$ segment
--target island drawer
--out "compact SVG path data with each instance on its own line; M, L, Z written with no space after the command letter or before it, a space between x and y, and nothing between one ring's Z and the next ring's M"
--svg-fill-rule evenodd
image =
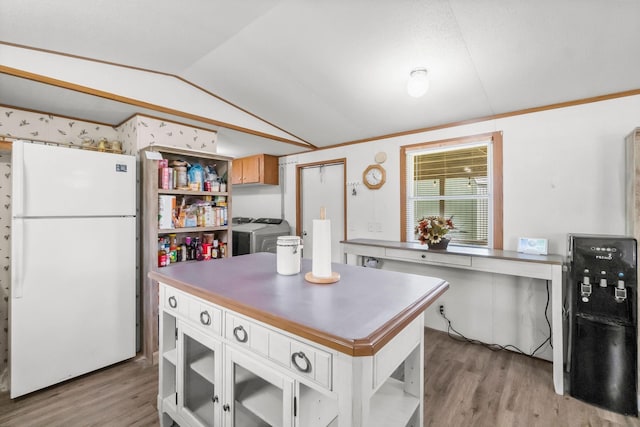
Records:
M242 346L267 357L270 360L303 377L307 378L324 387L331 390L332 368L332 354L299 341L285 334L233 313L225 312L225 338L236 345Z
M226 312L225 315L225 338L235 344L243 347L247 347L260 354L267 356L268 352L269 333L268 329L245 318Z
M330 390L332 389L332 357L331 353L316 348L274 331L270 331L269 338L269 358L279 364L284 366L295 373L312 380L318 384Z
M166 311L171 312L178 314L187 315L189 310L189 300L190 298L174 288L166 285L162 285L162 289L164 289L164 294L160 297L164 299L163 300L162 305Z
M194 322L205 331L207 331L216 335L221 335L222 331L222 311L198 298L191 297L189 303L189 309L188 316L190 320Z

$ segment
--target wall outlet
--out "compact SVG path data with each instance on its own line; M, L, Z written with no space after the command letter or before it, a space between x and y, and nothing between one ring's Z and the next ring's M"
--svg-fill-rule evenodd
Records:
M439 311L440 315L444 316L445 312L444 310L444 306L445 305L441 304L439 306Z

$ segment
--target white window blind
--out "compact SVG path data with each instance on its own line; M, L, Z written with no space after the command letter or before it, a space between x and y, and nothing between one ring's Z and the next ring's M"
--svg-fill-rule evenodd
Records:
M491 141L487 140L469 145L432 149L420 149L408 151L406 160L407 194L406 221L407 241L417 241L415 227L420 219L426 216L434 216L453 217L454 229L447 235L453 244L462 244L486 247L490 245L491 227L491 156Z

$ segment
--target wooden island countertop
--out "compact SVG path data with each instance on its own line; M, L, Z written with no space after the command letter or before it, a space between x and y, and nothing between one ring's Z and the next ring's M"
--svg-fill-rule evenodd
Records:
M315 284L305 281L304 275L311 270L311 260L302 259L300 274L288 276L276 274L276 255L269 253L257 253L218 260L178 264L149 273L150 278L275 327L352 356L370 356L378 351L449 288L449 284L445 280L417 275L333 263L332 270L340 274L340 280L332 284Z

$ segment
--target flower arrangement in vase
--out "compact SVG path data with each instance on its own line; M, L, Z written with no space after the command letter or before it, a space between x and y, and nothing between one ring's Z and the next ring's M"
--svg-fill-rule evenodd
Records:
M415 231L421 244L427 244L429 248L436 249L446 249L450 240L444 237L449 231L455 228L451 217L447 218L440 216L427 216L419 220L418 224L415 228Z

